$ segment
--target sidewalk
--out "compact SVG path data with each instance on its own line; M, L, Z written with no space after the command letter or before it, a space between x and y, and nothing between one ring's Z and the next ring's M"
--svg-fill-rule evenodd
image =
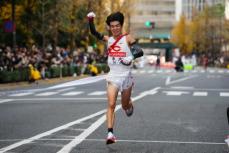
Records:
M0 84L0 91L5 91L9 90L20 89L32 87L34 88L34 87L38 88L45 85L54 85L60 83L64 83L70 81L77 80L79 79L88 77L88 75L82 75L84 76L71 77L73 76L69 77L56 78L52 78L44 80L39 80L35 82L31 83L27 82L20 82L8 83Z

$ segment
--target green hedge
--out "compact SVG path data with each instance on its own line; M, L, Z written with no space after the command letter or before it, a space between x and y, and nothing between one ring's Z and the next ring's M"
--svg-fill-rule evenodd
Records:
M23 68L12 71L0 71L0 83L18 82L23 81L29 81L29 69L27 68ZM62 72L62 77L71 76L73 76L75 72L77 76L81 74L82 66L63 66L62 69L59 67L50 67L47 71L46 69L45 76L48 78L55 78L60 77L60 76ZM107 64L97 64L95 65L98 69L99 73L103 72L106 73L109 71L109 66L108 68ZM83 74L91 74L87 66Z

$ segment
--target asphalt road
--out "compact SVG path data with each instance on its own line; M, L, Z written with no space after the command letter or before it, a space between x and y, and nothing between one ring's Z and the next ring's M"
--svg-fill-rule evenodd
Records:
M143 69L134 70L135 86L133 92L132 98L134 102L135 110L133 116L127 118L120 106L120 100L117 101L116 122L114 129L115 134L118 140L115 144L109 146L105 145L106 131L105 113L107 104L106 95L106 83L103 76L93 77L69 82L56 85L44 86L35 89L29 88L21 90L3 91L0 92L0 153L4 152L13 153L79 153L227 153L229 149L224 141L229 132L226 114L226 109L229 105L229 70L223 69L210 69L206 70L198 69L191 71L181 73L177 73L171 70L156 70L152 67L148 67Z

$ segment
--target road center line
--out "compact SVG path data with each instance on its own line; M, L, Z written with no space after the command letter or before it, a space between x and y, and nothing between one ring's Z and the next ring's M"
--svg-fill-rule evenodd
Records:
M105 122L106 118L106 115L104 115L101 117L95 122L87 129L79 135L74 138L71 142L66 145L60 150L56 153L67 153L71 152L71 150L79 144L86 139L86 137L90 135L92 133ZM137 96L133 98L132 97L133 102L138 100L153 92L154 91L156 91L161 88L159 87L157 87L151 90L145 91L141 93ZM117 105L115 111L115 112L119 110L121 107L121 105Z

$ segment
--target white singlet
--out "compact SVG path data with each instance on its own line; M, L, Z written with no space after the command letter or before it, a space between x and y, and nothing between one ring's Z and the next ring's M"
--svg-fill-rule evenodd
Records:
M123 89L126 89L132 86L133 84L133 78L131 73L132 65L127 66L122 64L120 61L122 60L128 62L132 61L133 59L130 49L126 40L126 36L123 36L112 49L108 56L108 65L110 69L109 73L107 75L107 81L112 83L116 85L120 91L123 91ZM112 37L111 36L108 40L108 49L115 41L116 40Z

